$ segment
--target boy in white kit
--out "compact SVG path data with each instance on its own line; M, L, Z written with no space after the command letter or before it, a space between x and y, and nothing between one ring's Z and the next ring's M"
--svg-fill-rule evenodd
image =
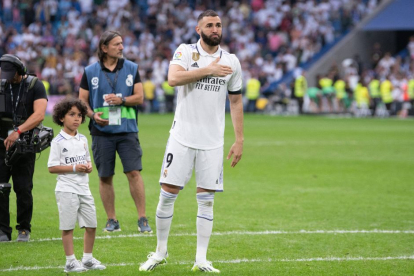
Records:
M64 128L60 132L52 141L48 164L49 172L58 174L55 192L59 213L59 227L62 232L62 240L64 249L66 256L66 263L64 272L80 272L97 269L102 270L107 268L93 257L92 252L94 243L97 224L96 211L93 197L89 189L89 180L88 175L92 170L91 160L88 148L88 142L86 137L77 131L78 127L85 121L85 117L88 109L80 99L65 99L54 106L53 117L53 121ZM84 251L82 261L78 261L74 255L73 236L73 231L76 224L77 220L80 228L85 228L84 241Z

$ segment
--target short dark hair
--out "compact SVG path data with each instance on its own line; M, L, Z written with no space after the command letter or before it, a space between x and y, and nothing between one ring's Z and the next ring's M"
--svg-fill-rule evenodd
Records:
M84 123L85 121L86 116L87 112L87 107L80 99L76 98L65 98L56 104L53 109L53 122L60 126L63 126L63 122L61 121L65 116L71 109L74 105L78 108L82 115L82 122L80 123Z
M198 22L204 18L205 17L217 17L219 16L218 13L213 10L207 10L203 12L198 16L197 22Z
M106 31L101 35L97 52L100 62L103 63L104 58L106 55L106 53L102 51L101 46L104 45L108 45L109 42L116 37L120 36L121 38L121 33L117 31L113 31L110 30Z

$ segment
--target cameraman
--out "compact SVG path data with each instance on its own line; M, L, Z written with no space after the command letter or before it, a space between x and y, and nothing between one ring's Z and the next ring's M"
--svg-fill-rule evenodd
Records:
M13 189L16 194L17 208L17 224L16 228L19 233L16 241L29 241L30 237L33 206L32 190L33 186L33 178L35 162L35 153L21 153L17 162L9 166L5 162L6 152L14 143L18 138L32 137L33 129L43 121L45 114L47 103L47 98L45 88L41 81L28 75L26 68L20 59L13 55L5 54L0 59L2 84L0 94L4 94L0 98L5 103L0 103L5 109L0 115L0 183L7 183L12 176L13 185ZM0 241L10 241L12 232L10 225L9 200L10 190L11 188L0 190ZM33 79L33 83L28 81Z

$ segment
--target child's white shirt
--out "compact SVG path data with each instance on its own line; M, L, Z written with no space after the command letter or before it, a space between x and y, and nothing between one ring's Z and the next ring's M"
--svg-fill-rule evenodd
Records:
M72 166L76 164L86 164L92 160L89 153L88 142L86 137L78 132L74 137L61 130L59 134L52 140L48 163L48 167L61 166ZM66 192L82 195L91 195L89 187L89 178L87 173L72 172L68 173L58 173L55 191Z

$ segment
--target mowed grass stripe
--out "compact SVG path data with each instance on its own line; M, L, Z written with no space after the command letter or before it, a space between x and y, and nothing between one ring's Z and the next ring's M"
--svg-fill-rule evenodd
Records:
M373 230L314 230L284 231L240 231L218 232L213 232L212 235L215 236L221 236L244 235L282 235L305 234L414 234L414 230L381 230L375 229ZM106 239L129 238L144 238L155 237L157 234L121 234L119 235L114 235L96 236L96 239ZM34 239L29 242L32 242L58 241L62 239L58 237L51 238ZM170 236L176 236L174 237L185 236L196 236L196 233L179 233L175 234L170 234ZM83 240L83 237L74 237L73 240Z
M401 260L414 260L414 255L410 256L399 256L391 257L393 256L381 257L347 257L343 258L339 257L325 257L327 258L319 257L314 258L294 259L270 259L272 258L264 259L246 259L224 260L214 260L215 263L233 264L246 263L261 263L294 262L333 262L356 261L378 261ZM6 269L0 269L0 272L27 271L34 270L64 269L64 266L43 266L45 267L38 266L28 267L20 266L18 267L13 267ZM139 263L113 263L106 265L108 267L139 266ZM177 262L168 262L167 265L190 265L194 263L194 261L181 261Z

